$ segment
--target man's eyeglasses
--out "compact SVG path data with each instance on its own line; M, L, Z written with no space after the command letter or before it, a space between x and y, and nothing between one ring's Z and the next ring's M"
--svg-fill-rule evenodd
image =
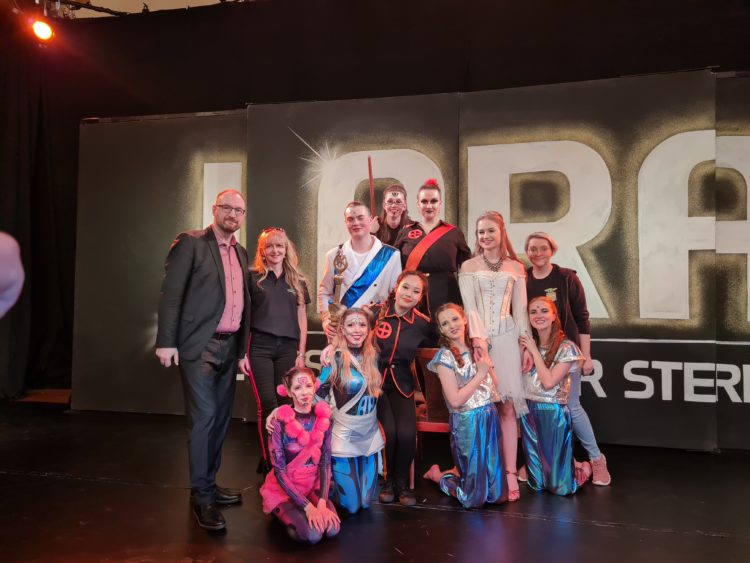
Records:
M245 209L224 204L220 204L222 205L215 205L224 212L228 214L234 211L237 216L242 216L246 213Z

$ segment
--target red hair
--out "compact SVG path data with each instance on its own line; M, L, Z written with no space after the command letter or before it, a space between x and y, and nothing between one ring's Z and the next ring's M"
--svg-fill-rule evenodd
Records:
M471 343L467 318L464 310L460 305L449 302L440 306L437 310L434 318L440 335L439 340L439 344L444 347L449 349L453 355L459 367L463 368L464 362L462 355L449 338L440 331L439 316L440 314L449 309L456 311L465 322L464 337L464 342L471 350Z
M430 178L432 179L427 179L419 189L418 194L425 190L430 190L428 189L436 190L442 194L441 189L436 179Z
M562 342L566 336L562 329L558 311L555 302L545 296L539 296L531 299L528 304L529 311L532 304L538 301L544 301L547 306L554 312L555 318L551 326L551 339L549 348L544 355L544 359L545 365L549 368L552 364ZM532 327L532 332L534 339L538 346L540 345L540 338L536 329Z

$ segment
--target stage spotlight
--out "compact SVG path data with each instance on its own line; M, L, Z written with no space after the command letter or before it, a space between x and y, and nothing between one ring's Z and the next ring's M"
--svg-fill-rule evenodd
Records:
M39 40L45 42L50 40L53 36L54 32L51 26L45 22L40 20L35 20L32 25L32 28L35 35Z

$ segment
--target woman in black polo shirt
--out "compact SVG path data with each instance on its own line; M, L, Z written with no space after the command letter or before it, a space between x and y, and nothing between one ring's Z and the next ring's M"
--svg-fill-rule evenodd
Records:
M267 472L271 469L268 456L268 436L263 422L270 412L280 405L275 388L282 383L282 376L293 367L304 367L307 332L306 305L311 302L304 277L298 268L298 260L295 248L282 228L272 227L263 230L258 239L254 264L250 271L248 284L251 297L251 335L249 353L251 371L247 374L253 389L258 407L258 429L261 440L261 451L263 456L259 464L259 471Z

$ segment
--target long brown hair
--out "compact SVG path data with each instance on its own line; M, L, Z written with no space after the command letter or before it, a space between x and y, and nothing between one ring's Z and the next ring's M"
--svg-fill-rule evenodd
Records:
M383 190L383 197L387 197L386 193L393 192L398 192L402 194L404 198L404 210L401 216L399 224L397 228L401 229L407 224L412 222L408 213L408 199L406 190L401 184L394 184ZM383 241L387 240L388 234L388 226L386 220L386 206L384 200L382 206L382 211L379 218L379 228L376 235L379 240Z
M298 305L305 305L305 298L303 284L306 279L298 267L298 258L295 247L282 228L278 227L271 227L262 230L258 238L256 251L254 262L253 269L260 274L257 284L261 289L261 283L268 275L269 269L267 265L265 256L269 238L274 237L281 238L286 248L285 256L282 263L282 269L286 283L292 288L295 294Z
M551 341L549 349L543 354L545 365L549 368L553 363L562 341L564 340L566 336L562 328L557 308L555 302L545 296L538 296L530 300L528 304L529 311L532 304L538 301L544 301L547 306L554 312L555 318L551 326ZM541 346L539 334L533 326L532 333L537 346Z
M453 355L459 367L464 367L464 361L462 355L458 349L448 337L440 330L439 317L441 313L449 309L455 310L463 319L465 323L464 336L464 342L471 350L471 344L467 319L464 309L460 305L450 302L442 305L438 308L435 314L435 322L440 335L438 343L442 346L449 349Z
M351 354L348 343L343 333L343 328L347 318L354 315L362 315L370 324L371 314L364 309L356 308L346 309L339 322L337 333L331 342L335 352L335 359L332 363L331 370L331 385L338 389L347 389L352 380L351 365ZM363 357L361 364L361 371L367 385L368 393L373 397L378 397L381 393L381 377L378 367L378 349L374 339L374 332L369 330L362 347Z
M477 240L474 252L475 256L483 254L483 250L479 244L479 238L477 233L479 220L489 220L497 224L499 228L501 236L500 253L501 259L509 258L518 262L518 259L507 233L503 216L498 211L486 211L477 218L475 225L475 235Z

